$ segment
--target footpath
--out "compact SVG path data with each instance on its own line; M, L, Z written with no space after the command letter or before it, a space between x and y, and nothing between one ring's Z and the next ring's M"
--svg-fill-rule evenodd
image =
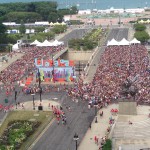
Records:
M13 58L9 57L8 58L8 62L1 62L0 65L0 71L4 70L6 68L11 64L16 61L16 60L21 58L24 54L22 53L16 53L16 54L11 57Z
M109 126L109 118L111 117L116 120L117 119L117 115L112 115L111 110L112 109L118 109L118 105L114 104L108 106L107 107L102 109L99 111L98 110L97 117L97 121L99 122L95 123L95 118L93 121L91 125L91 128L89 128L83 139L80 144L78 150L87 150L87 146L88 148L88 150L98 150L99 148L99 147L102 137L105 137L107 130L107 129ZM95 135L98 139L98 144L95 144L94 136L95 138ZM100 116L100 111L104 111L103 112L103 116L101 118Z

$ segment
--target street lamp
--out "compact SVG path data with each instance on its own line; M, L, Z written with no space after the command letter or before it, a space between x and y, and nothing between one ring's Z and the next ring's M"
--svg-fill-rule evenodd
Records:
M97 103L96 100L94 104L95 110L95 123L98 123L97 118Z
M52 64L53 70L52 70L53 82L55 82L54 75L54 57L52 53Z
M15 91L15 98L16 108L17 110L17 100L16 102L17 98L17 91Z
M79 139L78 135L75 133L73 140L76 142L76 150L77 150L77 142Z
M35 110L35 106L34 99L35 93L30 94L33 96L33 110Z
M38 68L38 74L39 82L39 86L40 92L39 90L40 98L40 102L42 102L41 96L42 92L41 83L40 72Z

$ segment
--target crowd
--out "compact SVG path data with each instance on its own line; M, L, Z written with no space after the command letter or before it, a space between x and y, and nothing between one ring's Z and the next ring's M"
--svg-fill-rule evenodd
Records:
M31 47L23 48L21 52L25 53L24 54L21 58L14 62L0 73L0 81L4 83L6 86L6 84L11 85L16 81L18 81L25 76L28 72L29 71L34 71L32 70L36 69L34 65L34 59L37 58L44 58L48 57L52 54L61 50L65 47L63 46L59 46L55 47L47 47L43 48L35 47ZM12 55L11 56L12 58Z
M138 89L137 93L135 95L135 100L139 103L145 103L150 104L150 65L149 61L148 52L146 48L142 45L138 44L137 45L123 46L108 46L105 50L105 51L102 55L99 62L99 65L95 74L92 82L87 84L84 84L82 79L80 78L75 85L69 92L69 96L70 95L74 97L80 97L84 100L88 100L90 102L88 103L93 103L98 102L99 105L107 105L113 101L115 101L124 97L124 98L129 99L133 98L131 94L127 94L126 96L122 94L123 86L127 81L130 81L131 85L129 88L130 91L134 91L136 87L136 89Z

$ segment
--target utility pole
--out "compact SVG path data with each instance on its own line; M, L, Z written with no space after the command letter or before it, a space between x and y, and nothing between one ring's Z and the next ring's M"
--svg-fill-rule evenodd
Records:
M79 77L81 75L80 72L80 60L79 63Z
M54 62L53 53L52 56L52 64L53 70L52 70L53 82L55 82L54 75Z
M40 98L40 102L42 102L41 96L42 92L41 83L40 72L38 68L38 72L39 84L39 90Z

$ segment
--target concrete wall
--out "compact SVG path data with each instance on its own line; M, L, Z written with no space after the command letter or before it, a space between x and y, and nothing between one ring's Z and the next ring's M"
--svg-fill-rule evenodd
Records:
M65 59L77 61L88 61L89 60L91 56L94 51L85 51L87 52L83 51L69 51L62 56L60 57L63 59Z

